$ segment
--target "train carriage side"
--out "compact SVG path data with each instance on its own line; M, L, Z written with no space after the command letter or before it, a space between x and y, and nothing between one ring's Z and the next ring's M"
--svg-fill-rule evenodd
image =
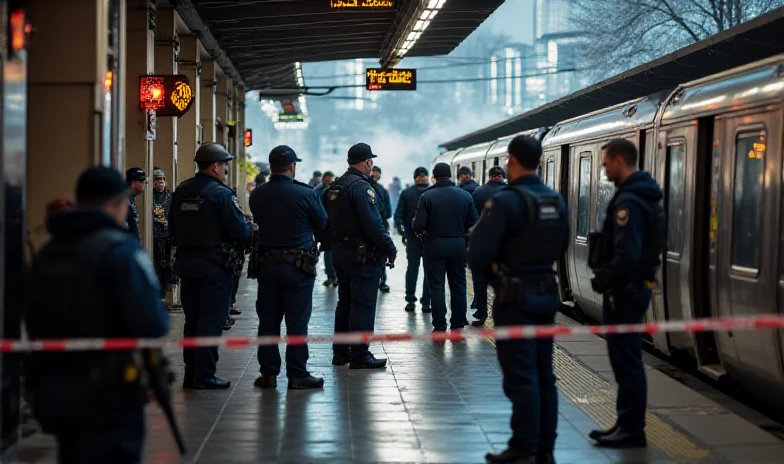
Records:
M489 169L495 166L499 166L506 170L506 163L508 156L508 146L512 139L520 135L525 135L534 137L541 141L544 133L546 133L546 129L542 128L543 129L535 129L524 131L500 138L493 143L487 153L484 165L485 166L484 173L485 178L487 178Z
M608 204L614 193L614 186L604 176L601 164L601 146L612 138L627 138L639 146L642 164L653 137L653 127L657 112L667 93L663 92L647 97L638 99L559 123L543 139L543 174L545 182L552 185L564 195L569 205L571 228L571 239L564 266L568 282L568 291L584 313L595 320L601 320L601 295L593 291L590 281L592 273L587 264L588 252L587 238L590 231L601 229ZM662 320L664 316L663 306L659 303L653 303L646 316L647 320ZM667 353L667 341L664 335L658 334L652 337L654 345Z
M453 178L457 181L458 175L458 170L462 167L469 167L473 173L474 179L480 186L486 182L485 156L494 142L486 142L467 147L461 151L458 155L453 158L451 165Z
M784 247L780 246L782 238L782 120L784 116L784 54L684 85L675 93L661 114L657 129L656 171L667 174L666 195L668 199L667 264L667 300L671 319L728 316L749 316L784 313ZM717 377L723 374L724 369L751 391L771 402L784 406L784 361L782 332L765 330L750 332L723 332L673 337L673 345L693 344L700 370Z

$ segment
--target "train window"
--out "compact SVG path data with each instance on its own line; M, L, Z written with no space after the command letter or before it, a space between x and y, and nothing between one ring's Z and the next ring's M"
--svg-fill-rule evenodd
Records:
M591 171L592 159L592 152L584 152L580 154L579 173L577 225L577 236L585 238L588 234L590 210Z
M606 213L607 208L615 192L614 184L608 180L605 174L605 168L602 166L599 178L598 191L596 220L595 227L598 231L602 229Z
M555 190L555 165L554 158L550 157L546 162L545 182L549 187Z
M763 203L764 176L765 135L763 131L739 133L736 139L734 196L733 205L732 241L731 265L749 269L758 269L761 234L761 222Z
M681 251L682 221L683 214L682 213L684 198L684 167L685 145L682 140L667 146L668 173L667 206L667 250L671 252L679 254Z

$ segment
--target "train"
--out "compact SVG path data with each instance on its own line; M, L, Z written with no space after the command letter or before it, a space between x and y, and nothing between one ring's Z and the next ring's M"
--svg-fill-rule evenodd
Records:
M544 147L540 173L543 181L565 197L570 215L571 237L567 253L556 265L563 305L596 321L601 320L601 296L591 289L587 239L589 232L600 228L615 187L602 175L601 146L611 138L626 138L639 146L640 168L649 171L663 189L667 228L666 246L657 278L659 284L646 315L646 321L658 321L784 313L784 224L782 144L784 111L784 58L782 54L584 115L546 127L513 134L489 142L441 153L433 161L451 164L453 173L465 165L471 168L478 183L486 183L491 166L505 166L508 142L517 134L536 136ZM646 341L665 356L687 356L701 372L717 380L728 376L758 398L784 408L784 333L778 330L705 333L665 333L646 335Z

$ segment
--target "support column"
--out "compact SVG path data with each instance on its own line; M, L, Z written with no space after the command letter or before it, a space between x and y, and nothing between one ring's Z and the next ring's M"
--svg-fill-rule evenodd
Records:
M190 110L178 120L177 149L177 175L180 182L193 176L196 171L193 159L200 142L199 126L200 120L200 98L201 94L200 75L200 44L195 36L180 36L180 51L177 63L179 73L187 76L194 91L194 101Z
M155 35L155 74L177 74L177 68L175 46L177 38L175 12L173 8L159 8L157 12L157 25ZM172 117L157 118L157 137L154 143L154 165L163 169L167 177L167 187L172 190L179 184L176 171L177 145L177 130L178 118Z
M245 109L245 99L246 95L244 87L237 87L237 145L237 149L239 164L243 164L246 160L246 149L244 141L244 133L246 128ZM245 171L238 166L236 170L237 172L236 179L237 191L245 191L248 180ZM246 200L242 203L247 215L250 212L246 194L241 196Z
M154 72L154 53L155 43L154 18L151 24L150 0L128 0L127 7L126 87L126 126L125 130L126 144L126 168L139 167L143 169L149 180L145 186L144 194L136 197L136 202L139 218L139 227L141 242L148 253L152 253L152 188L153 142L147 140L147 113L139 107L139 77Z
M203 92L200 98L200 121L203 129L204 139L200 142L205 143L220 142L216 138L216 91L217 87L216 78L216 64L214 60L202 60L201 88Z
M76 180L81 171L101 161L102 141L102 121L104 88L107 69L108 37L108 15L107 2L103 0L37 0L29 4L29 18L35 28L29 52L27 123L27 224L34 248L39 249L48 238L44 226L46 203L58 198L73 198Z
M215 99L216 115L216 122L220 121L220 126L216 126L216 142L220 143L227 147L228 128L227 124L230 119L229 105L230 97L230 78L221 72L216 77L217 83Z

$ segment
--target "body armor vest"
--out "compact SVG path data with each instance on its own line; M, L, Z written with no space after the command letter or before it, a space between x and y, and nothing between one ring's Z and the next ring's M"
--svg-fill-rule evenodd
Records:
M198 249L214 249L226 242L222 239L224 235L221 229L220 214L217 208L217 203L210 198L224 186L218 182L211 182L202 188L200 192L191 192L194 188L188 185L192 180L181 185L178 189L178 201L173 205L175 218L175 246L180 250L184 251Z
M522 233L510 238L503 243L500 250L501 261L513 272L538 271L545 271L552 270L554 262L562 255L565 238L565 212L560 209L560 195L555 192L540 193L521 186L511 186L520 196L526 206L529 218L527 227Z
M31 284L33 288L46 289L46 291L31 292L30 307L26 319L27 329L31 339L92 338L124 336L122 322L116 314L110 299L113 290L101 287L99 268L100 259L110 247L129 239L128 233L105 227L79 239L53 241L46 245L36 257L31 270ZM122 369L131 356L129 352L95 352L85 351L72 353L38 352L31 354L30 363L31 376L49 369L92 370L106 373L107 377L111 377L116 369Z
M341 239L345 237L349 237L360 238L364 237L364 233L356 213L348 202L347 191L356 183L365 179L355 174L348 173L335 180L327 189L326 198L327 209L331 231L333 239Z

